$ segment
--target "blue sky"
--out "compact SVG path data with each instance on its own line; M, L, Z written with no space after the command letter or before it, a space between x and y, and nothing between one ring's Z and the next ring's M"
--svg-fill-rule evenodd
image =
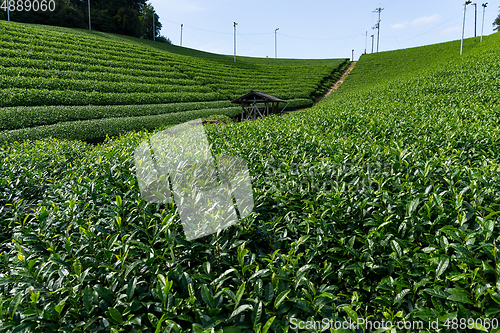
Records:
M377 8L384 8L381 14L380 35L380 51L393 50L437 43L461 38L464 1L450 0L431 1L427 0L414 1L402 0L372 1L342 1L251 0L151 0L163 26L161 34L171 39L174 44L179 45L181 30L180 25L183 24L183 46L221 54L233 54L233 22L237 22L237 55L258 57L275 57L275 29L279 28L277 35L278 58L336 58L351 57L351 50L355 49L355 59L363 52L367 43L367 53L371 52L371 35L378 35L372 28L377 22L379 14L372 12ZM490 1L486 10L484 29L484 35L493 33L493 22L499 13L500 0ZM467 7L465 38L474 36L474 22L475 12L473 4ZM477 3L477 36L481 34L484 0ZM377 41L375 36L375 50Z

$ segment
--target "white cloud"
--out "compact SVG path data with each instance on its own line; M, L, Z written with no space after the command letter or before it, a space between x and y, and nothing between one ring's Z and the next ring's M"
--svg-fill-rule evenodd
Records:
M407 27L405 26L407 26L409 22L407 20L406 22L398 23L391 26L392 29L403 29Z
M438 34L442 36L447 35L460 31L461 29L461 28L457 26L455 27L451 27L443 30Z
M437 22L440 20L441 16L437 14L430 16L426 16L418 18L412 21L411 24L413 26L420 26L428 24L435 22Z
M437 14L434 15L421 17L413 20L412 22L406 21L398 23L397 23L391 26L392 29L403 29L409 27L407 26L420 27L434 22L438 22L441 18L441 16Z

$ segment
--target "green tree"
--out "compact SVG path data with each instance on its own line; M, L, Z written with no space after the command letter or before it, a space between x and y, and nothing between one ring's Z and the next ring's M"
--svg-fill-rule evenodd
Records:
M154 11L154 7L149 3L142 6L140 18L142 23L143 29L141 37L145 39L153 40L153 12L154 14L154 36L159 37L162 26L161 21L160 23L158 14Z
M44 11L38 10L10 11L10 20L18 22L53 25L76 28L83 28L84 19L82 15L70 0L55 0L55 11ZM4 14L0 18L7 19L6 12L2 11ZM27 5L24 2L23 7Z
M493 25L495 28L493 29L498 31L496 32L500 32L500 13L494 22Z
M69 0L56 0L56 10L53 14L48 16L45 21L47 25L54 25L73 28L84 28L86 20L89 17L84 17L83 13Z
M140 37L141 35L142 22L141 22L137 11L133 9L124 7L120 7L112 18L114 26L114 32L119 34L128 35L136 37Z
M90 0L92 30L108 32L144 38L148 27L144 18L145 6L150 10L154 9L151 5L147 6L145 0ZM54 12L29 11L11 12L10 17L12 21L28 23L42 24L84 29L88 28L88 0L54 0L56 4ZM157 37L161 28L161 23L159 23L159 16L155 13L155 18L157 22ZM0 11L0 19L6 20L7 16L4 11ZM152 40L152 22L149 32Z

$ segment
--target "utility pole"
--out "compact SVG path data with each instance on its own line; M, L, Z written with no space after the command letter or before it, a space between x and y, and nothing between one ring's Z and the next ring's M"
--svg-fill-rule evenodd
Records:
M475 22L474 37L477 37L477 3L473 3L473 4L475 7Z
M482 4L483 9L483 13L482 28L481 37L480 42L482 42L484 29L485 11L488 4L487 2Z
M371 53L375 52L374 51L374 35L371 35L372 43L372 49Z
M182 46L182 42L183 28L183 24L181 24L181 29L180 42L180 46Z
M91 13L90 0L88 0L88 8L89 24L89 30L93 30L91 28Z
M155 14L153 9L152 13L153 21L153 41L155 41L155 37L156 33L155 28Z
M352 61L354 61L354 51L356 50L352 49Z
M238 24L237 22L233 22L234 28L234 62L236 62L236 27Z
M374 30L375 30L379 28L379 23L376 23L374 27L371 28ZM373 46L372 48L372 54L373 52ZM371 36L374 37L374 35Z
M368 53L367 52L367 45L368 31L366 31L365 44L364 54Z
M277 32L279 29L280 28L276 28L275 31L275 57L277 60Z
M379 7L373 12L378 12L379 16L378 22L377 23L375 27L376 28L378 32L377 41L377 52L379 52L380 33L380 28L381 16L381 12L385 9Z
M461 44L460 55L462 55L463 51L463 44L465 29L466 10L467 6L473 2L469 0L464 3L464 10L463 25L462 36L461 40Z
M10 13L9 6L10 6L9 4L9 0L7 0L7 17L9 22L10 20Z

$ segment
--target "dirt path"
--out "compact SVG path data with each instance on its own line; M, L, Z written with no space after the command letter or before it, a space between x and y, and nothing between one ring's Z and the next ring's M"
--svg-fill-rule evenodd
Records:
M340 87L340 86L345 80L356 64L358 62L356 61L350 63L349 67L345 70L343 74L338 81L337 80L334 84L328 91L325 95L321 97L316 100L315 104L323 100L331 94ZM296 111L292 111L284 112L284 114L289 114L302 111L303 110L294 110Z
M345 80L356 64L357 62L355 61L354 60L344 72L340 79L336 82L334 84L328 91L327 93L316 101L316 103L322 101L340 87L340 86Z

